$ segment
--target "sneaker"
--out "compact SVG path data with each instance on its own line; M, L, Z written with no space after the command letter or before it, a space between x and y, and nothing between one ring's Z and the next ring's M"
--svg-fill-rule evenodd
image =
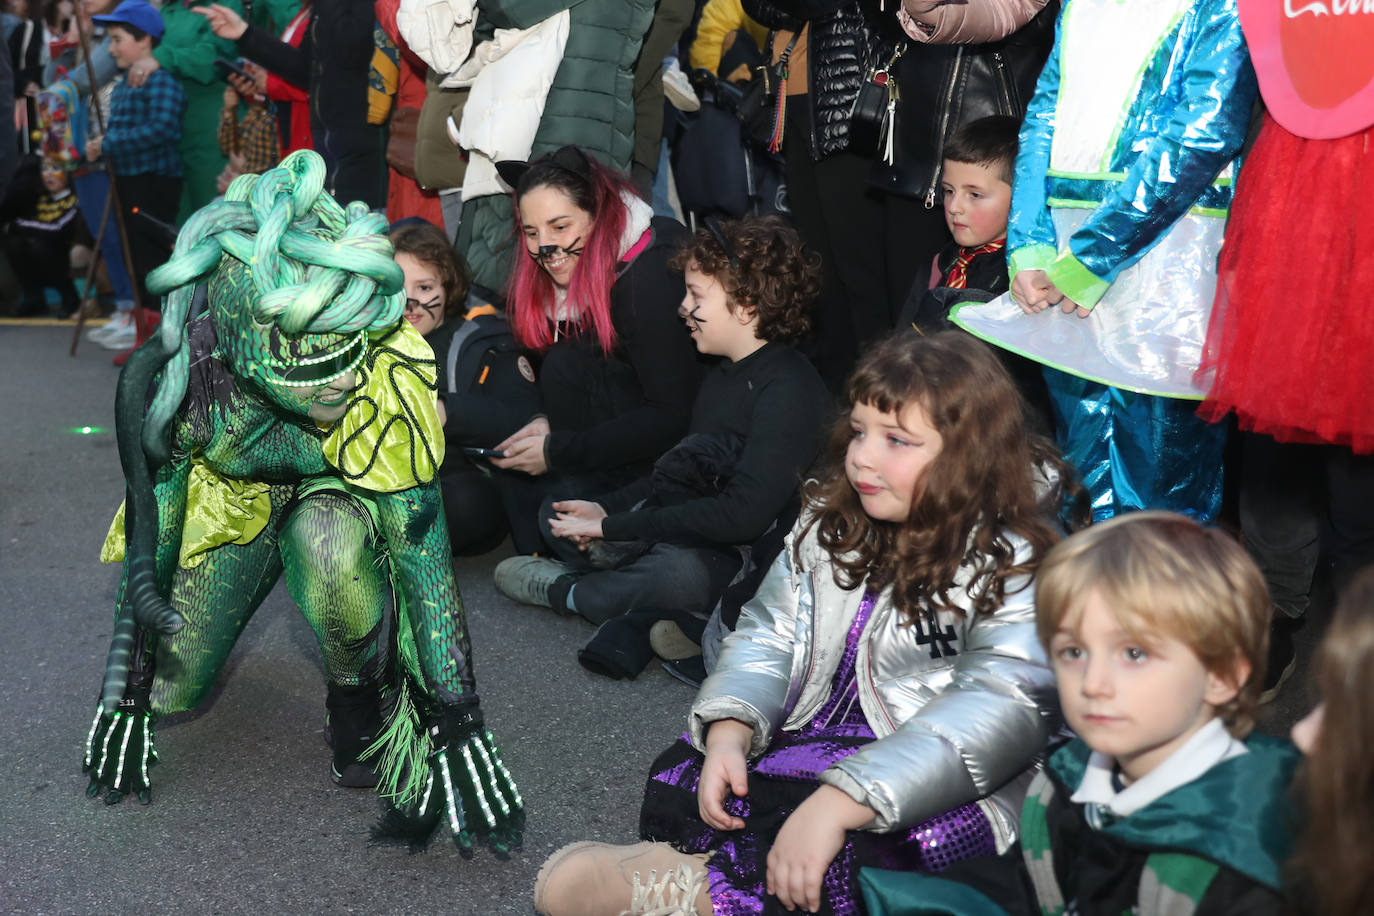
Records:
M593 916L606 913L620 913L626 916L653 916L657 914L698 914L702 903L709 913L708 876L703 857L681 853L665 843L645 842L624 846L582 841L565 847L553 853L540 869L534 890L534 908L544 916Z
M660 620L649 629L649 642L656 656L666 661L673 661L702 655L701 645L687 634L675 620Z
M549 591L561 577L572 573L572 568L567 564L544 557L532 556L515 556L499 562L494 572L494 585L501 594L519 603L545 607L554 607Z
M1297 660L1293 634L1301 622L1291 618L1276 616L1270 627L1270 640L1265 677L1259 703L1266 704L1273 701L1279 693L1283 685L1295 672Z
M86 333L87 340L96 343L101 343L105 337L113 335L126 329L132 329L134 325L132 310L116 312L104 326L95 327Z
M700 109L701 103L687 76L682 70L676 58L668 60L663 69L662 78L664 94L671 105L684 112L694 112Z
M131 312L120 312L119 315L129 315L129 319L118 323L118 317L112 320L106 327L109 331L97 338L89 338L105 349L119 351L132 348L137 342L137 328Z
M327 706L326 740L333 751L329 777L337 785L348 788L373 788L377 782L374 761L362 759L384 724L380 710L380 693L374 686L340 687L331 685L328 689Z

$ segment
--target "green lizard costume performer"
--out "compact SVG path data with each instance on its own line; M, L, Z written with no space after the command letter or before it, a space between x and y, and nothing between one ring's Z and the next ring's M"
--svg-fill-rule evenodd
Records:
M356 202L343 209L322 189L326 169L317 153L301 150L264 175L244 175L185 224L169 262L149 275L149 289L165 296L161 331L132 355L119 380L115 418L127 496L101 557L125 563L101 701L87 740L88 795L113 804L130 792L150 801L149 766L156 762L152 724L158 717L196 707L211 689L240 632L281 575L319 640L325 660L336 783L377 787L387 809L373 836L423 843L445 822L462 850L484 838L500 853L520 843L523 803L481 715L437 478L444 442L435 408L436 370L433 353L401 317L406 299L382 218Z

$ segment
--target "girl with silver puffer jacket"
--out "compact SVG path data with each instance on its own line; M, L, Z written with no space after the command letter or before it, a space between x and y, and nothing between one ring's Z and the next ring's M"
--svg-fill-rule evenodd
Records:
M691 709L689 733L653 763L641 817L641 834L650 841L625 848L587 842L560 850L545 864L536 887L536 908L549 916L590 916L676 906L675 912L853 912L860 866L937 871L964 858L1011 844L1025 785L1059 722L1053 679L1035 635L1032 572L1057 536L1042 498L1046 471L1066 481L1061 462L1024 428L1020 395L988 347L955 331L924 337L909 331L878 345L862 359L848 386L852 410L836 431L831 474L805 487L806 508L785 549L741 617Z

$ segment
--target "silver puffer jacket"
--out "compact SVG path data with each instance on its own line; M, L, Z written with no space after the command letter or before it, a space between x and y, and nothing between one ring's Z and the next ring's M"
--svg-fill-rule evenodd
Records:
M866 829L881 832L906 828L976 798L990 820L1001 852L1014 840L1025 790L1060 719L1055 683L1035 633L1034 585L1026 578L1008 581L1006 602L993 615L974 617L943 610L937 614L940 633L935 636L929 614L917 624L904 625L891 602L891 587L879 595L859 646L856 670L860 702L877 740L823 772L821 778L878 812ZM778 729L795 730L810 720L826 700L864 589L845 590L835 583L829 557L810 534L802 541L799 564L792 549L804 521L795 530L753 599L744 605L735 632L726 639L715 671L704 683L688 717L691 739L701 751L708 724L728 717L754 727L750 758L763 752ZM948 595L967 610L972 567L964 565ZM1007 534L1021 560L1030 550L1025 540Z

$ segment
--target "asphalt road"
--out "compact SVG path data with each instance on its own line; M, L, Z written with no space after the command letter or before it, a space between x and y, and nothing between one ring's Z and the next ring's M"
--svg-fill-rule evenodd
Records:
M530 814L524 849L503 862L484 849L467 861L446 840L421 853L367 844L367 830L380 809L372 792L334 788L328 777L330 754L323 742L324 694L320 656L313 636L280 586L245 631L214 696L201 710L161 723L152 804L107 806L86 798L79 763L107 652L118 567L99 564L98 551L123 491L113 432L114 371L108 353L84 342L75 359L67 356L71 328L0 324L0 662L0 771L9 777L0 810L0 913L377 913L526 914L537 867L551 850L580 838L632 842L643 783L651 758L683 730L690 691L654 666L634 682L613 682L584 672L574 654L592 631L588 625L506 601L491 587L491 570L508 550L454 564L470 620L479 686L487 719L522 790ZM1261 717L1263 729L1279 734L1305 710L1303 663L1292 686ZM1304 662L1321 628L1317 618L1298 635Z

